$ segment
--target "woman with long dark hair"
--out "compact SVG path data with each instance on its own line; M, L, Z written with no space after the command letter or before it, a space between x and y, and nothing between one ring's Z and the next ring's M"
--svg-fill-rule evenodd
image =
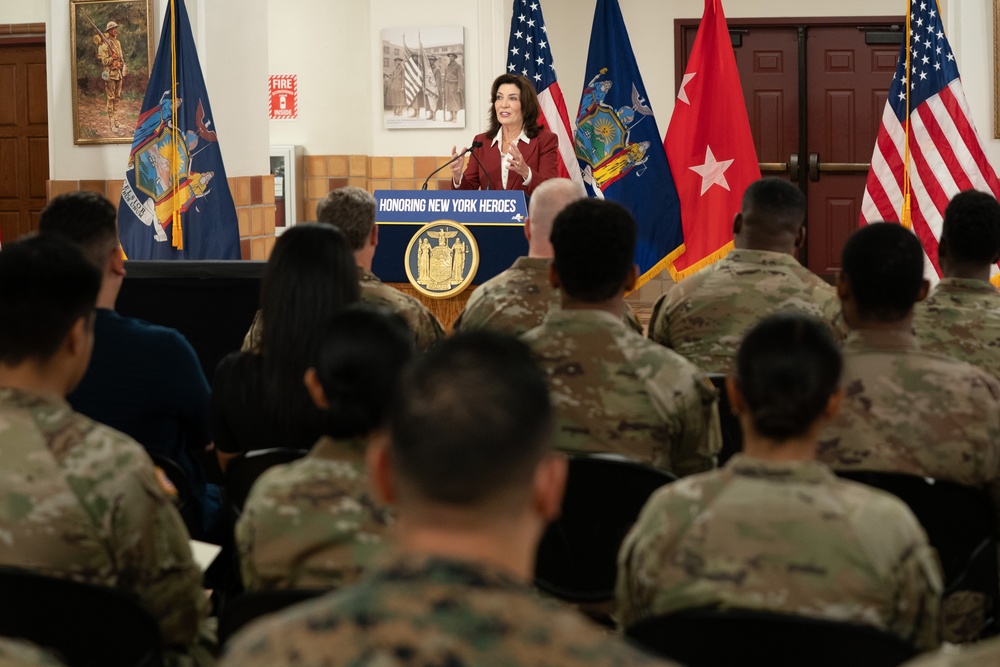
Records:
M261 284L261 319L263 323L259 352L236 352L223 359L216 372L212 396L212 419L214 440L223 469L230 458L246 451L274 447L310 448L323 431L324 415L311 401L303 384L303 376L316 357L328 322L340 310L359 299L359 290L354 259L350 244L339 230L322 222L296 225L279 237L265 268Z
M456 160L451 166L454 188L463 190L486 189L524 190L529 196L539 184L558 175L558 137L539 123L539 102L533 86L527 78L512 74L502 74L492 83L488 131L474 136L474 156L466 169L463 160ZM452 156L457 157L458 151L453 145Z

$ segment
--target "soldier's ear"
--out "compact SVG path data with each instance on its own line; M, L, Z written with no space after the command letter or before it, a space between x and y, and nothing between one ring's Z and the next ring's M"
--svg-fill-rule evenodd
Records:
M315 368L309 367L304 374L303 381L309 395L314 404L321 410L328 410L330 406Z
M743 219L742 212L737 212L734 218L733 225L733 234L734 236L738 235L742 227L743 223Z
M738 416L745 410L745 401L739 389L736 379L733 375L728 375L725 379L725 390L729 403L731 412L734 416Z
M628 293L634 290L639 276L639 268L637 264L633 264L626 278L624 289L625 293Z
M376 247L378 244L378 225L374 224L371 231L369 240L372 247Z
M397 491L395 485L395 478L392 468L388 437L381 437L372 439L366 452L366 463L371 487L377 498L384 504L395 504L397 497Z
M531 239L530 221L530 217L525 219L524 224L524 233L525 237L530 243Z
M917 302L923 301L928 295L930 288L930 284L927 279L923 279L922 284L917 296Z
M535 471L533 482L533 506L536 513L547 523L553 521L560 515L568 471L568 462L566 456L559 452L549 452L538 464Z
M836 390L830 397L824 410L822 415L825 420L832 420L839 412L841 403L845 394L845 390L841 387Z
M556 289L561 288L561 281L558 274L556 270L553 262L549 264L548 274L549 282L550 286Z

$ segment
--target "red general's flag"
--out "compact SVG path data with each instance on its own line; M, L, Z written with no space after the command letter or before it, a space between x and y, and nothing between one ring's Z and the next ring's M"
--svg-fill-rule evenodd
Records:
M684 244L668 256L670 272L676 281L723 257L732 249L732 221L738 211L745 188L761 176L731 41L720 0L705 0L705 9L677 98L664 143L680 202Z

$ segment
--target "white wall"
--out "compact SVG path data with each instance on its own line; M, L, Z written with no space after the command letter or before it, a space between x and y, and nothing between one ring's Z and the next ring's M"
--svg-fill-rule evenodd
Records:
M30 23L41 23L46 22L48 15L48 0L0 0L0 23L7 24ZM67 15L69 10L66 8Z

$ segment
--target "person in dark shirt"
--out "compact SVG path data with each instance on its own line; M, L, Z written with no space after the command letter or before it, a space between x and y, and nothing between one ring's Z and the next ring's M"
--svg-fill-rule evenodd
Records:
M97 302L94 351L86 375L68 399L74 410L135 438L150 453L161 455L178 463L188 475L201 522L188 527L193 537L209 540L221 508L220 489L207 481L199 454L212 444L209 411L210 387L192 346L178 331L120 315L113 310L125 275L124 262L117 238L117 214L112 204L101 195L89 192L72 192L55 197L41 213L39 229L41 235L57 234L71 240L102 273L102 283Z

